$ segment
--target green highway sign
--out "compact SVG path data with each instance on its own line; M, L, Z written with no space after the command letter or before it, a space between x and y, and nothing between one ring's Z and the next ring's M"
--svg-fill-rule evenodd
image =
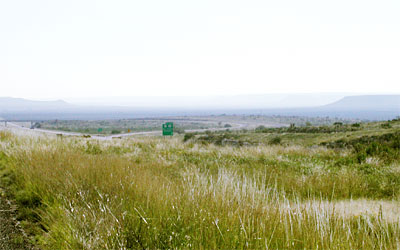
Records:
M166 122L166 123L162 125L162 128L163 136L173 136L173 123L171 122Z
M104 130L102 128L98 128L98 133L100 133Z

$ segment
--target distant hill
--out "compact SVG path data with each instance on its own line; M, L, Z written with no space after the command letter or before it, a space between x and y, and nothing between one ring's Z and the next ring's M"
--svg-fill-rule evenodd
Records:
M55 110L66 109L74 107L74 105L68 103L62 100L52 101L37 101L24 99L20 98L4 97L0 97L0 112L13 112L42 111L46 111Z
M322 117L326 116L339 118L371 120L386 120L395 118L400 115L400 95L361 95L359 96L348 96L344 97L339 100L329 104L317 107L303 108L277 109L267 109L262 111L261 113L267 115L284 115L305 116L309 116L313 117L317 116Z
M349 110L359 110L382 111L400 111L400 95L363 95L361 96L348 96L341 99L331 104L323 106L324 109Z
M386 120L395 118L400 115L400 95L375 95L349 96L342 98L337 101L331 100L335 98L327 95L323 96L328 100L335 101L327 105L312 107L287 107L297 103L301 103L305 104L304 98L313 96L300 95L297 99L292 95L295 100L289 100L284 97L278 97L282 99L273 99L274 103L284 102L284 104L273 107L265 107L265 96L261 95L250 98L241 96L237 97L235 105L230 101L221 99L218 104L210 105L214 99L204 102L204 97L197 100L192 100L198 105L192 106L181 105L176 107L171 107L160 105L156 107L124 106L112 106L96 104L91 106L83 105L74 105L61 100L53 101L35 101L18 98L0 97L0 117L12 120L40 120L63 119L95 120L108 119L123 119L145 117L209 115L233 114L240 115L278 115L287 116L332 117L352 119L379 120ZM320 102L319 98L323 95L315 97L312 103Z
M315 107L328 104L347 96L345 93L314 93L292 94L250 94L246 95L196 96L147 96L103 97L81 98L75 98L67 99L68 102L79 105L102 106L114 106L150 108L164 108L183 109L181 107L199 110L200 109L249 109L284 108Z

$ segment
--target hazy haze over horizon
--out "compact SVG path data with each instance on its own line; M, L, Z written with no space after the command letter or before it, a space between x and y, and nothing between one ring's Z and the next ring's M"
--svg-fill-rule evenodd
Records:
M151 107L176 107L195 108L209 108L213 107L218 108L267 108L290 107L309 107L325 105L331 103L351 94L341 93L321 93L315 94L311 93L295 94L280 93L278 94L238 95L198 96L134 96L130 97L126 96L114 97L71 98L65 98L64 100L70 103L82 105L113 106Z

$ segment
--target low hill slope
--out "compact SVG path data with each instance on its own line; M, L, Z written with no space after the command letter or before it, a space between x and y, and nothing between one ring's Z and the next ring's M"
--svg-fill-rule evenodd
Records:
M400 95L363 95L361 96L348 96L341 99L331 104L325 105L324 108L327 109L350 110L371 110L387 111L396 110L400 111Z
M29 100L21 98L4 97L0 97L0 113L1 111L5 111L9 112L12 111L16 112L25 111L43 111L52 110L65 109L70 108L74 106L62 100L52 101L39 101Z

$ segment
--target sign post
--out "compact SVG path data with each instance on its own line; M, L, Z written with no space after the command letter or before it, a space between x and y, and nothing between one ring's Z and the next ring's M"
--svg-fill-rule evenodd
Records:
M163 132L163 136L173 136L173 123L171 122L166 122L166 123L162 125Z

